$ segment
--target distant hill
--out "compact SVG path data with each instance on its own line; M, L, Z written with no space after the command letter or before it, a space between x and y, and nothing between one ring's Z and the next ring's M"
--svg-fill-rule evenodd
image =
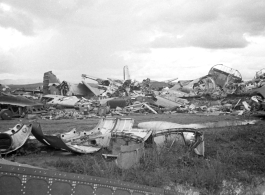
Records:
M7 85L12 91L16 89L20 89L23 88L29 90L34 90L39 87L41 87L42 89L43 83L34 83L32 84L25 84L17 85L19 84L13 85L14 84L10 85Z
M2 79L4 80L0 80L0 84L7 85L12 85L10 84L17 85L27 84L38 83L42 83L42 81L34 79Z

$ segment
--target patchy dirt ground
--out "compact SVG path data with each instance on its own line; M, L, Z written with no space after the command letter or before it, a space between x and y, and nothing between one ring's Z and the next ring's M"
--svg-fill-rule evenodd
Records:
M265 123L265 119L260 116L233 116L229 115L219 116L209 116L189 114L182 114L156 115L151 114L147 115L131 115L126 118L135 118L134 126L136 127L138 123L148 121L165 121L183 124L213 122L224 121L229 122L247 120L259 120L255 125L250 125L231 127L227 127L203 129L205 136L205 148L206 150L205 159L201 160L181 159L181 165L195 162L205 164L210 162L206 173L204 168L200 174L193 178L189 178L185 181L181 178L174 178L174 181L179 184L190 183L188 184L199 189L202 194L210 194L214 192L220 194L234 194L231 192L237 188L241 189L242 194L256 190L261 184L265 186ZM84 158L83 155L79 155L52 149L43 145L36 140L29 140L26 145L19 150L3 157L10 160L50 169L68 171L64 169L61 169L58 163L66 162L69 163ZM83 120L66 119L60 120L38 120L45 134L49 134L66 132L74 128L80 131L92 129L98 122L99 118L92 118ZM0 120L0 131L4 132L18 123L29 123L34 122L24 119L15 119L8 121ZM94 154L88 156L94 157ZM221 167L218 163L222 163ZM146 185L148 183L141 183Z

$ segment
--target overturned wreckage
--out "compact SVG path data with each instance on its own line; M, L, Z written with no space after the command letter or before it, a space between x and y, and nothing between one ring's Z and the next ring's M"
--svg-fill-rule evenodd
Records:
M4 93L0 93L0 117L5 120L11 119L13 117L22 117L26 114L33 114L46 112L42 103L38 103L32 100L30 100L22 96L18 96Z

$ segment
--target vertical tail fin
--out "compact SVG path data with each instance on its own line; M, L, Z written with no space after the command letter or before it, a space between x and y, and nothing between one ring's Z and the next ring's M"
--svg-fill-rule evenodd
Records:
M130 80L131 79L130 76L129 69L127 65L125 67L124 65L123 72L123 79L126 80Z

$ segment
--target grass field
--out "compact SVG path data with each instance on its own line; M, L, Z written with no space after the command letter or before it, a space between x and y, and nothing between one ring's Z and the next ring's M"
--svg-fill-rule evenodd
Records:
M263 185L265 190L265 124L263 119L254 125L239 126L208 129L203 129L205 137L205 157L198 157L192 154L184 147L180 145L175 145L171 148L167 147L160 151L152 148L148 149L143 157L139 166L126 170L122 170L116 167L114 162L108 162L103 159L101 155L104 150L92 155L78 155L54 150L44 146L35 141L29 142L22 148L13 154L6 156L9 159L24 163L63 171L110 178L169 189L174 189L177 191L198 192L201 194L261 194ZM221 120L234 120L253 119L244 117L232 116L201 116L177 114L179 115L156 115L132 116L135 120L135 125L143 121L151 121L160 120L186 124L191 123L213 122ZM43 120L39 121L42 125L45 133L63 132L68 131L75 126L79 130L87 130L93 128L99 119L89 119L87 120L65 120L51 121ZM12 121L0 121L1 132L18 122L12 119Z

